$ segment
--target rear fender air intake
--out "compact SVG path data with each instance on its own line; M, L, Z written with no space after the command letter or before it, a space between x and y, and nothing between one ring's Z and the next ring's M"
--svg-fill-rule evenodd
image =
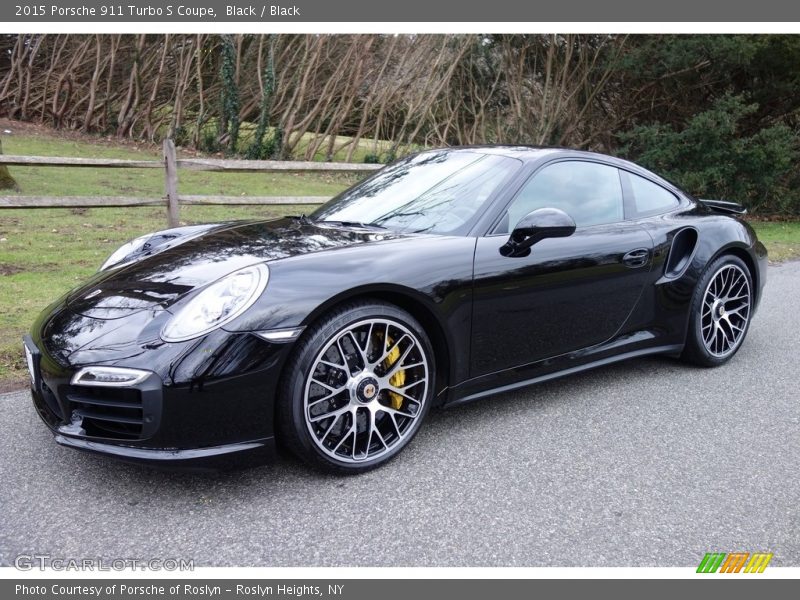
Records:
M674 235L667 259L665 265L664 276L669 279L675 279L681 276L685 272L689 265L697 247L698 237L698 231L692 227L687 227L680 230Z

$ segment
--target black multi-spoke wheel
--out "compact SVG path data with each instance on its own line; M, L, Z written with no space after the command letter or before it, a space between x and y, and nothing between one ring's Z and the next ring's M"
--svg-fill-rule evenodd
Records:
M360 303L339 309L306 332L292 359L279 404L279 422L286 444L302 458L331 470L357 472L379 465L398 453L416 433L427 411L433 389L433 366L431 346L421 326L407 313L391 305L379 303Z
M741 345L747 333L753 304L752 278L746 265L737 256L725 255L714 261L699 282L693 298L691 318L684 357L691 361L704 366L715 366L724 363L734 355Z

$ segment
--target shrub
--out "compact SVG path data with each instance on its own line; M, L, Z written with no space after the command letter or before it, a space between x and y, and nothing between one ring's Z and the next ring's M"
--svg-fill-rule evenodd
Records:
M744 123L759 107L754 104L747 104L742 97L728 94L718 99L709 110L693 115L680 131L668 125L656 124L638 126L618 136L621 143L620 154L627 157L673 181L697 197L727 199L742 203L753 211L771 211L800 212L800 197L793 184L798 177L796 162L800 145L797 134L785 124L779 123L751 132L744 131Z
M363 161L364 163L369 164L378 164L382 161L380 161L380 157L378 154L374 153L369 153L364 156Z

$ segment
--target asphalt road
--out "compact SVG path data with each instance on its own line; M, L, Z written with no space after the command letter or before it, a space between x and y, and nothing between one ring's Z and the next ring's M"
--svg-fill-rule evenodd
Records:
M0 564L10 564L18 554L42 553L62 557L146 558L155 557L193 558L197 566L290 566L695 566L706 551L772 551L773 565L800 566L800 261L770 268L767 292L743 348L729 365L713 370L690 368L670 359L652 358L631 361L452 410L434 412L413 444L390 465L362 476L342 478L319 475L286 456L276 465L240 472L204 476L158 472L57 447L31 407L27 392L0 396Z

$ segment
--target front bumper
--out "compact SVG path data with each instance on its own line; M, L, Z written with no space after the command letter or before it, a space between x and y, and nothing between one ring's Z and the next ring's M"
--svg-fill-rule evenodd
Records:
M72 377L83 365L66 365L52 357L42 342L25 335L24 343L31 353L32 373L31 390L34 408L60 445L128 461L164 467L222 469L268 462L274 458L274 399L283 362L292 344L272 344L251 333L221 333L227 343L217 346L226 367L215 361L213 369L208 370L208 360L200 361L192 359L193 352L208 354L208 347L197 343L175 349L171 361L162 356L150 355L154 364L164 365L163 371L144 369L141 360L135 367L150 374L135 385L107 387L73 383ZM174 373L190 364L204 366L180 380L175 380ZM246 364L233 360L237 356L247 357Z
M205 448L185 449L159 449L125 446L82 439L55 433L55 440L59 445L91 453L106 455L130 463L146 464L151 466L192 470L225 470L250 466L271 462L275 456L275 443L273 437L252 441Z

